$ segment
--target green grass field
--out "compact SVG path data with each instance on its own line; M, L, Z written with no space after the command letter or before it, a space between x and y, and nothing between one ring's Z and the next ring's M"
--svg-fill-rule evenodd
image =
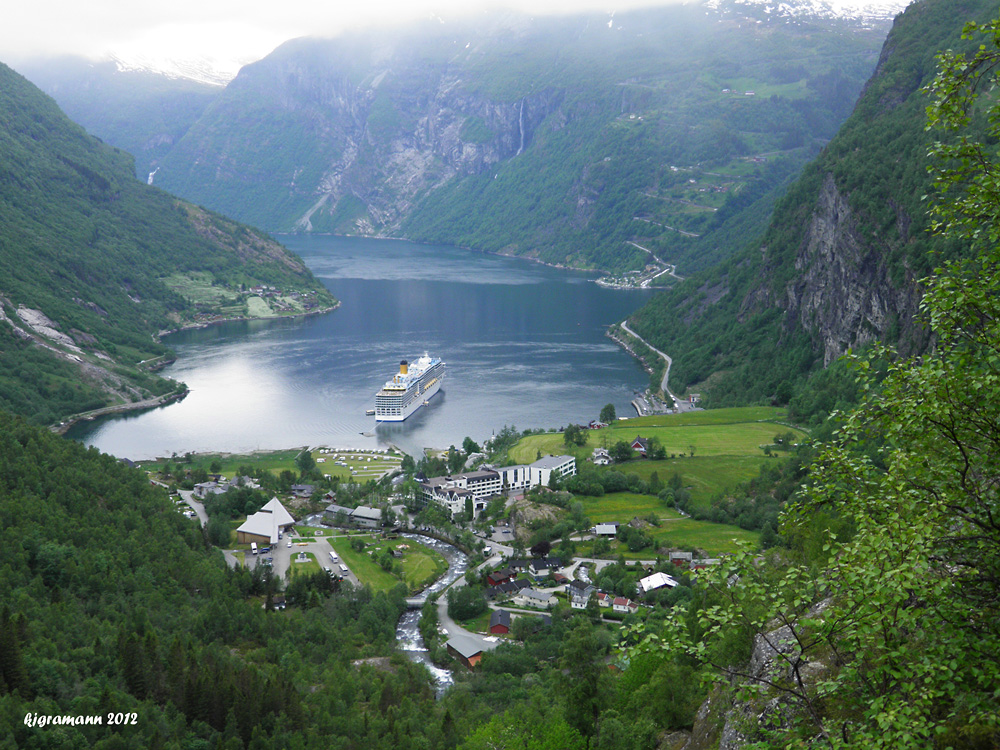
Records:
M540 454L573 454L580 465L589 459L595 447L611 446L620 441L630 442L638 436L658 439L670 458L654 461L638 458L612 466L617 471L635 474L649 482L654 471L664 487L674 474L680 474L682 485L690 494L691 507L707 509L714 497L756 477L765 463L782 459L765 456L762 447L773 445L775 435L791 432L796 440L804 439L805 433L784 423L786 410L772 407L742 407L620 420L600 430L586 431L587 443L583 446L566 446L561 433L526 436L509 453L510 462L530 463ZM648 530L659 547L699 547L714 555L735 551L734 540L756 543L759 534L736 527L690 520L667 508L654 496L619 493L598 498L579 497L591 522L614 521L625 523L635 516L643 517L651 513L661 520L661 525ZM622 552L629 560L650 557L650 549L631 554L615 542L614 553Z
M762 446L771 444L775 435L791 431L798 440L805 436L802 431L787 426L781 422L786 416L786 410L772 407L744 407L730 409L710 410L673 415L658 415L618 421L600 430L586 431L587 443L583 446L566 446L561 433L549 433L524 437L508 454L513 463L529 463L537 458L538 453L545 455L572 454L580 461L589 458L595 448L613 445L620 441L630 442L638 436L658 439L668 454L688 454L693 446L695 456L763 456Z
M401 582L390 573L383 570L369 555L373 551L380 553L388 547L397 548L403 545L401 562L403 573L403 579L409 591L414 592L420 590L444 573L447 569L447 563L441 555L427 547L411 540L383 540L374 536L364 537L367 546L363 552L356 551L350 544L350 537L333 537L328 539L337 553L362 584L368 585L374 590L389 591Z
M692 520L665 506L654 496L628 493L614 493L598 498L580 498L586 514L593 523L608 522L628 523L633 517L645 518L651 514L660 519L660 526L649 526L646 532L654 539L657 547L687 548L692 547L706 550L709 554L722 554L736 551L734 540L756 544L759 537L758 533L723 524ZM648 559L656 553L649 549L631 552L624 546L612 541L612 553L614 557L620 553L627 559ZM586 544L579 551L586 552Z
M262 469L276 475L287 469L298 475L298 468L295 461L304 448L294 448L274 451L261 451L247 454L206 453L193 455L191 463L182 462L180 457L171 460L174 471L178 467L186 469L202 468L209 472L213 463L218 465L219 472L230 479L237 474L239 467L248 466L255 470ZM345 479L352 477L356 480L379 479L384 473L398 470L403 456L360 450L354 450L337 453L323 453L321 448L311 451L319 471ZM165 464L166 458L153 461L144 461L139 464L148 471L161 471ZM336 465L337 456L345 457L346 466Z
M297 559L299 554L299 550L293 550L289 567L290 575L293 578L298 575L307 575L321 571L321 566L312 552L304 552L307 558L307 562L299 562Z

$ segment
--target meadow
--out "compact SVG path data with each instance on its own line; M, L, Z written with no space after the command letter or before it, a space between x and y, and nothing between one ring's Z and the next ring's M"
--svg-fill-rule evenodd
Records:
M442 575L447 569L447 562L440 554L421 544L410 539L387 540L376 537L358 537L336 536L327 539L338 555L357 577L361 584L370 586L373 591L389 591L400 583L400 579L383 569L371 556L372 551L378 555L388 549L399 549L403 556L395 560L401 563L403 581L410 592L417 592ZM365 538L366 548L360 552L351 547L351 541L358 538Z
M581 497L585 513L593 523L612 522L627 523L635 517L646 519L651 515L657 517L659 525L649 525L645 530L654 541L656 548L702 549L714 556L737 551L737 542L756 544L759 538L759 533L744 530L734 526L690 519L672 508L668 508L655 496L629 493L612 493L599 498ZM620 554L627 559L648 559L656 553L649 549L632 552L616 541L612 541L612 556ZM588 554L585 546L577 551L582 554Z
M781 460L776 437L791 434L794 441L804 440L806 433L786 423L787 413L781 408L757 406L701 411L618 420L605 428L583 431L587 442L582 446L566 445L562 432L525 436L508 454L512 463L529 463L542 454L570 454L576 456L579 474L602 470L588 464L595 448L612 446L621 441L630 443L637 437L656 438L664 448L668 458L650 461L639 457L611 466L613 470L638 476L649 483L655 476L664 487L676 475L689 495L691 508L708 509L714 497L756 477L764 464ZM732 526L692 520L667 507L654 495L615 493L599 497L578 497L592 522L611 521L626 523L634 517L656 516L661 525L646 529L660 547L686 547L703 549L715 555L736 550L735 540L756 543L759 534ZM629 559L649 557L649 549L633 554L616 546Z

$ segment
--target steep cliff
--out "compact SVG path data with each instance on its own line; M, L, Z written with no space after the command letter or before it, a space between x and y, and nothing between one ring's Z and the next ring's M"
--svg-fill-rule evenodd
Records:
M400 235L540 258L546 262L604 268L642 267L651 251L689 270L729 254L730 238L761 230L775 197L841 123L875 62L882 29L838 19L790 19L752 7L727 2L558 19L487 15L474 24L432 22L404 31L359 34L330 40L295 39L242 71L158 163L155 185L268 230Z
M674 356L673 383L680 390L696 382L715 404L773 397L782 382L793 382L851 350L878 340L896 344L905 354L926 347L930 334L916 317L921 295L919 281L944 259L966 251L930 235L925 196L932 190L927 173L927 152L934 135L924 132L926 97L921 90L934 76L936 52L962 44L960 33L966 20L987 20L996 9L989 2L926 0L912 4L897 20L886 41L878 66L852 113L833 140L777 205L766 233L731 262L696 278L641 310L632 321L638 331ZM709 299L706 289L724 289Z

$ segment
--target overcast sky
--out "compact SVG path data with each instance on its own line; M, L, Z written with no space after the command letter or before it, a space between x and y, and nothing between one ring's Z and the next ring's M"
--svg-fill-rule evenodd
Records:
M657 5L680 0L360 0L348 3L341 0L119 0L22 0L5 4L0 32L0 60L11 61L37 55L74 54L99 57L113 51L131 57L141 51L151 56L239 58L244 62L261 57L285 40L303 35L333 35L353 27L389 22L400 22L437 13L445 16L491 7L511 7L535 14L546 13L622 10L642 5ZM828 0L835 5L859 6L887 0Z

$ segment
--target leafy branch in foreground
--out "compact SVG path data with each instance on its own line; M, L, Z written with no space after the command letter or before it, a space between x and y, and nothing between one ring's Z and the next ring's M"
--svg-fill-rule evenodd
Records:
M742 553L700 578L706 599L693 621L674 618L662 646L699 661L708 676L726 684L736 677L750 706L742 729L766 746L898 748L995 747L1000 743L1000 458L1000 164L993 145L1000 140L1000 103L982 96L999 82L1000 21L966 27L966 35L985 34L986 42L968 58L947 52L939 57L941 72L929 89L936 99L929 111L929 125L945 129L945 138L934 144L934 178L944 200L934 208L935 228L944 239L969 244L979 253L974 259L948 262L927 280L922 308L936 335L936 351L920 359L895 360L883 382L874 376L874 358L893 356L884 348L856 361L865 395L859 408L848 415L835 443L825 449L814 466L801 502L783 515L783 532L790 536L815 534L815 518L837 518L850 533L827 533L818 559L800 561Z

